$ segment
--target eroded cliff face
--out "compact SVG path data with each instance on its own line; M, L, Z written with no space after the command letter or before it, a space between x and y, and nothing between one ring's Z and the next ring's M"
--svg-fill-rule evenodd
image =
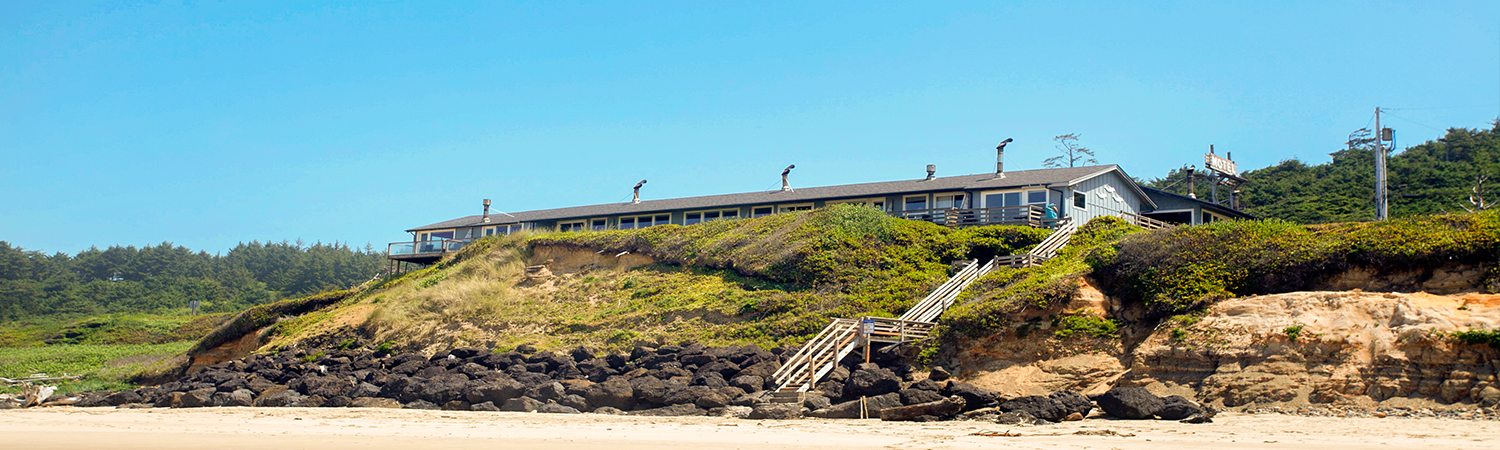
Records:
M1300 292L1230 299L1215 304L1197 316L1168 319L1153 329L1122 330L1120 339L1056 340L1044 329L961 341L947 362L956 366L956 374L980 386L1016 397L1069 388L1093 394L1114 385L1142 386L1161 395L1185 395L1219 407L1325 404L1364 406L1431 406L1453 404L1493 406L1500 402L1500 350L1483 345L1468 345L1449 337L1453 331L1500 328L1500 295L1476 294L1372 293L1357 291ZM1068 308L1089 306L1076 302Z

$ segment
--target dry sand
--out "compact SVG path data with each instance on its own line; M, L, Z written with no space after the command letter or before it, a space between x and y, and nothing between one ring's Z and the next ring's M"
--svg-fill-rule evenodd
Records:
M825 420L759 421L703 417L677 418L370 409L239 408L169 409L46 408L0 411L0 449L275 449L350 449L373 450L425 448L644 449L652 448L705 449L959 448L1120 449L1238 448L1311 449L1465 449L1500 448L1500 423L1438 419L1370 418L1332 418L1222 413L1213 424L1193 425L1167 421L1125 421L1097 419L1043 426L1008 426L977 422L894 423L871 420ZM1010 438L972 435L981 431L1021 433Z

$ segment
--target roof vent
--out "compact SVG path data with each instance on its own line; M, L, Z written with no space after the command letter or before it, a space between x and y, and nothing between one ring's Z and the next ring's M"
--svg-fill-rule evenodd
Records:
M632 203L636 204L640 203L639 191L642 186L647 183L647 180L642 180L634 186L633 191L633 196Z
M790 165L785 168L781 174L782 182L782 191L791 191L788 180L788 176L790 172L796 165Z
M926 166L927 173L926 180L931 180L935 179L935 175L936 167L935 165L930 164Z
M1007 138L996 147L997 153L996 174L997 178L1004 178L1003 166L1004 154L1004 149L1008 143L1012 142L1013 138Z
M491 205L491 199L483 199L483 222L486 223L490 222L489 214Z

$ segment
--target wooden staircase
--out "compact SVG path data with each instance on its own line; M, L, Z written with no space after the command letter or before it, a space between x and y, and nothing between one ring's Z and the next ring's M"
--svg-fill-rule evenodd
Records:
M972 283L1002 265L1014 267L1031 267L1055 256L1058 249L1063 248L1078 228L1070 219L1059 220L1057 230L1026 254L998 257L982 265L972 261L897 319L870 317L855 319L834 318L827 326L792 355L773 375L779 386L774 394L777 401L793 402L801 398L799 393L811 390L817 381L837 367L838 362L862 345L870 343L899 343L925 339L936 325L934 321L956 301L959 294ZM862 337L862 325L870 321L871 329L867 342Z

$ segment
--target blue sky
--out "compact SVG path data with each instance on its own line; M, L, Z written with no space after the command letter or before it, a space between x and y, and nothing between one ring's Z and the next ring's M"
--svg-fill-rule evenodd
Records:
M1446 127L1485 127L1500 114L1500 2L1093 2L1065 5L1054 2L743 2L88 2L0 2L0 239L29 249L71 253L93 246L173 243L213 253L243 241L294 240L383 244L410 238L402 229L480 212L481 198L506 212L627 201L633 183L646 178L645 199L763 190L777 186L780 169L795 163L794 187L917 178L933 163L941 176L992 171L995 144L1008 136L1007 169L1035 168L1055 153L1052 136L1077 132L1103 163L1117 163L1136 177L1150 178L1195 161L1213 144L1249 170L1293 158L1319 164L1382 105L1402 147L1439 137Z

